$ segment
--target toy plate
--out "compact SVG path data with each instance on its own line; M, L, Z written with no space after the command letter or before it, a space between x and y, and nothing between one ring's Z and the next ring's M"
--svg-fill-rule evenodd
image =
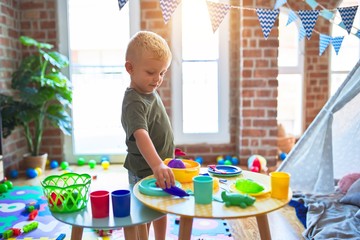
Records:
M138 186L139 190L139 192L145 195L154 196L170 196L170 194L169 194L164 191L159 187L156 186L156 179L154 178L148 178L150 179L146 179L142 180ZM176 181L175 182L175 186L181 188L181 186L180 182Z
M236 166L226 165L216 165L215 168L220 171L224 172L226 173L221 173L209 167L208 168L208 172L216 176L225 177L231 177L240 175L242 171L242 169Z
M229 189L231 192L235 192L243 194L248 194L248 195L256 197L257 196L261 196L266 194L270 192L270 187L268 186L264 186L262 183L262 185L264 188L264 190L260 192L256 193L245 193L240 191L236 188L235 183L234 183L230 185Z

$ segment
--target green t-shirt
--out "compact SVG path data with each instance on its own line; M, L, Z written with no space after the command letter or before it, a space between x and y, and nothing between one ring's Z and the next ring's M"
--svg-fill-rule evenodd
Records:
M121 121L126 134L127 155L125 160L124 167L139 177L145 177L153 174L151 169L137 147L133 133L138 129L143 129L147 131L155 147L155 148L161 159L172 158L174 154L174 139L170 121L160 97L156 91L150 94L140 94L130 87L125 91L122 108L122 116Z

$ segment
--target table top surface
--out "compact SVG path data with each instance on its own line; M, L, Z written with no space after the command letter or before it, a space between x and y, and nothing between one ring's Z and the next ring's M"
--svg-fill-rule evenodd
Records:
M265 190L269 190L268 193L257 196L255 203L251 206L244 208L237 206L231 206L227 207L223 202L214 201L210 204L202 205L204 204L195 204L194 197L190 196L182 198L175 196L152 196L141 194L138 187L140 182L135 185L133 191L134 195L144 204L156 210L166 213L170 213L182 216L202 218L240 218L261 215L274 211L286 205L292 199L292 191L289 189L288 199L279 199L271 198L270 189L270 178L268 175L247 171L243 171L239 176L227 177L216 177L227 180L226 184L220 183L220 188L214 192L214 198L221 199L221 192L225 189L231 192L231 187L235 182L237 178L242 178L251 179L264 186ZM185 190L193 190L193 184L192 183L182 183L181 188ZM202 168L200 173L207 173L207 169ZM147 177L151 178L152 176Z
M131 191L131 209L130 216L121 218L117 218L113 217L111 198L110 199L109 217L105 218L93 218L92 215L90 198L87 204L87 207L79 211L71 213L56 213L52 212L52 215L58 220L64 223L80 227L91 228L112 229L116 228L132 226L150 222L164 216L164 213L151 209L140 202L134 195L132 190L127 181L127 175L122 174L112 174L108 173L103 177L99 176L97 180L93 180L91 184L90 191L99 190L106 190L110 192L114 190L123 189L130 189Z

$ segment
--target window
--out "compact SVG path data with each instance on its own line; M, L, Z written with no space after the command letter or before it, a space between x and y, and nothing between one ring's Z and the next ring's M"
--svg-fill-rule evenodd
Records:
M227 143L230 141L229 130L229 76L228 61L229 55L228 50L229 46L228 41L229 30L228 19L228 15L222 22L219 29L213 33L207 8L206 1L201 1L183 0L173 15L173 34L172 38L173 50L172 75L173 115L173 126L176 144L207 143Z
M121 109L123 94L130 81L124 67L127 42L132 34L139 29L139 20L136 21L139 9L139 1L131 1L119 11L118 2L111 0L70 0L64 1L58 0L60 21L64 20L64 12L68 15L67 22L61 22L60 35L68 47L63 46L64 50L68 52L70 61L69 75L73 85L73 107L72 111L73 121L73 132L72 137L65 140L65 159L70 162L74 162L77 156L87 156L95 159L103 155L110 155L112 162L122 161L126 153L125 136L121 123Z
M348 32L344 29L337 25L341 21L341 17L337 10L334 20L335 24L332 24L332 37L341 36L345 36L338 54L337 56L333 47L331 45L331 73L330 94L333 95L342 83L346 78L348 74L356 64L360 58L360 42L358 37L353 34L348 35ZM339 7L345 7L358 5L358 1L350 0L343 0ZM360 9L357 10L353 24L354 27L359 28L360 26Z
M277 118L278 124L282 124L284 126L286 133L296 136L300 136L302 133L302 119L303 114L302 110L303 100L303 58L304 40L299 41L299 27L301 26L299 20L286 26L288 18L288 14L282 11L279 13L279 49L278 64L279 68L278 83L278 97Z

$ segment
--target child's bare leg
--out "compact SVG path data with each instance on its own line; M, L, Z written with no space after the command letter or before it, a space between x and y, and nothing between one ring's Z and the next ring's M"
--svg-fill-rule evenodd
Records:
M155 235L155 239L158 240L165 240L166 236L167 221L167 217L166 215L154 221L153 222L154 231Z

